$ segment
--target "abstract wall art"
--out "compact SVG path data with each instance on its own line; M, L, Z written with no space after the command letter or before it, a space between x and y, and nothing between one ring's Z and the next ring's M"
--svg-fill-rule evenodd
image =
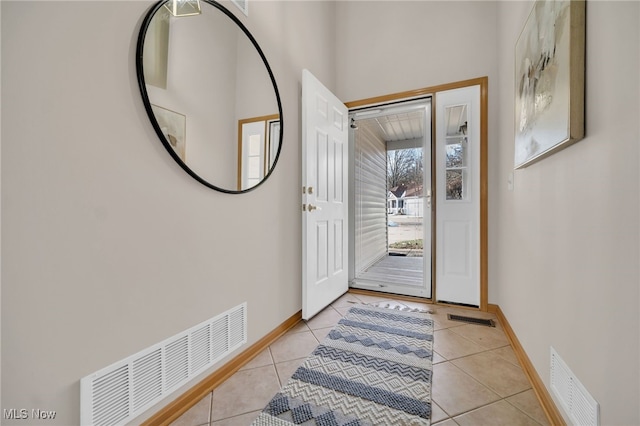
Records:
M584 138L585 30L585 2L581 0L537 0L516 43L515 56L515 169L526 167Z

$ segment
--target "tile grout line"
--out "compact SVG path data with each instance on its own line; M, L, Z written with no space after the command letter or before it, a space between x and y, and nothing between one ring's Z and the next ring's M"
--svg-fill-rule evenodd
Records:
M209 406L210 404L208 415L208 424L211 425L213 424L213 389L209 394L210 402Z
M517 393L506 398L504 398L505 401L519 411L531 419L536 423L542 425L538 420L534 418L530 415L506 399L518 395L519 395L528 391L532 390L534 388L530 388L526 390L518 393Z
M532 389L531 383L527 380L530 386L526 389L504 397L495 389L494 389L489 385L482 382L476 378L464 369L450 361L446 361L451 363L455 367L468 376L483 386L499 396L501 399L505 399L509 397L513 396L526 391ZM464 358L473 356L478 354L473 354L465 357L458 358L452 361L456 361Z
M494 389L475 378L461 368L447 360L447 361L438 364L443 364L446 362L450 363L453 366L482 386L486 388L498 396L500 399L479 406L463 412L457 414L453 416L448 412L439 404L431 397L432 402L438 405L442 411L449 416L449 417L440 421L439 423L443 422L450 419L455 422L455 418L489 406L497 403L501 401L505 402L534 421L535 423L540 424L537 420L514 405L510 403L507 399L516 395L532 390L532 386L527 389L505 397L503 397L494 390ZM465 358L463 357L459 358L456 359Z
M503 401L511 406L536 423L542 426L537 420L528 414L512 404L506 398L502 398L502 399L488 403L455 415L455 417L449 416L449 417L438 422L439 423L449 420L451 420L455 422L455 418L468 414L498 403ZM449 414L445 410L440 407L448 416ZM522 393L527 391L531 389L531 388L524 391L520 393Z

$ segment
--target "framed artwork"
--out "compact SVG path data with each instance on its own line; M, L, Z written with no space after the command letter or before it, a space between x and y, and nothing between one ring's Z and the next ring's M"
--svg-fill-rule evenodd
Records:
M167 141L182 161L185 162L186 158L186 116L184 115L153 104L151 106L156 119Z
M584 138L585 35L585 0L537 0L516 43L515 56L515 169L524 168Z

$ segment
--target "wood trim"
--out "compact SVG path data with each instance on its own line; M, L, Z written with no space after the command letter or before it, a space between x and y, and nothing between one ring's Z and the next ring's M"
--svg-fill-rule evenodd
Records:
M276 114L269 114L271 115L267 115L242 119L239 120L239 124L244 124L254 122L265 121L278 120L280 115Z
M375 297L379 297L383 295L387 295L392 299L418 303L433 304L433 300L429 298L425 298L418 296L413 296L401 295L393 293L386 293L374 290L361 289L353 288L349 288L348 293L366 295Z
M401 295L393 293L387 293L376 290L372 290L355 288L349 288L348 293L365 295L379 298L386 295L393 299L403 301L427 304L438 306L449 306L460 309L466 309L472 311L478 311L480 308L474 307L433 301L433 299L416 296Z
M242 127L242 123L241 119L238 123L237 135L238 141L237 150L238 154L237 161L237 190L240 191L242 190L242 158L243 154Z
M417 98L432 95L439 92L478 85L480 86L480 105L481 109L480 136L480 251L480 311L487 311L488 307L488 76L482 77L397 93L369 98L345 103L349 109L355 109L361 107L367 107L405 99ZM437 287L435 280L435 264L432 268L432 282ZM432 129L432 140L435 140L435 123ZM434 96L432 110L435 115L435 98ZM436 294L437 288L432 288L432 295ZM435 238L433 238L432 254L435 246Z
M488 307L488 112L488 77L479 78L480 92L480 106L481 110L480 125L480 311L487 311Z
M519 362L532 387L541 406L550 424L560 426L566 426L566 423L548 391L527 355L501 309L498 305L492 304L488 304L488 312L495 313L499 322L502 326L506 335L509 340Z
M251 360L299 322L302 318L302 311L298 312L286 320L269 333L200 382L173 401L142 423L143 426L161 426L168 425L174 421L197 403L210 392L221 384Z
M367 106L371 106L401 99L405 99L416 98L435 94L437 92L477 85L485 85L485 87L489 77L482 77L455 82L402 92L347 102L345 104L349 109L353 109Z

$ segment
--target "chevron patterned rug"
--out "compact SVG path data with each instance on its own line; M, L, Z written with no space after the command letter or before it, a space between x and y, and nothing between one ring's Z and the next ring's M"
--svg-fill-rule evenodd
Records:
M431 413L431 392L433 323L428 314L421 312L410 312L366 305L356 305L350 309L324 340L295 372L292 377L270 401L252 425L334 425L338 426L375 425L429 425Z

